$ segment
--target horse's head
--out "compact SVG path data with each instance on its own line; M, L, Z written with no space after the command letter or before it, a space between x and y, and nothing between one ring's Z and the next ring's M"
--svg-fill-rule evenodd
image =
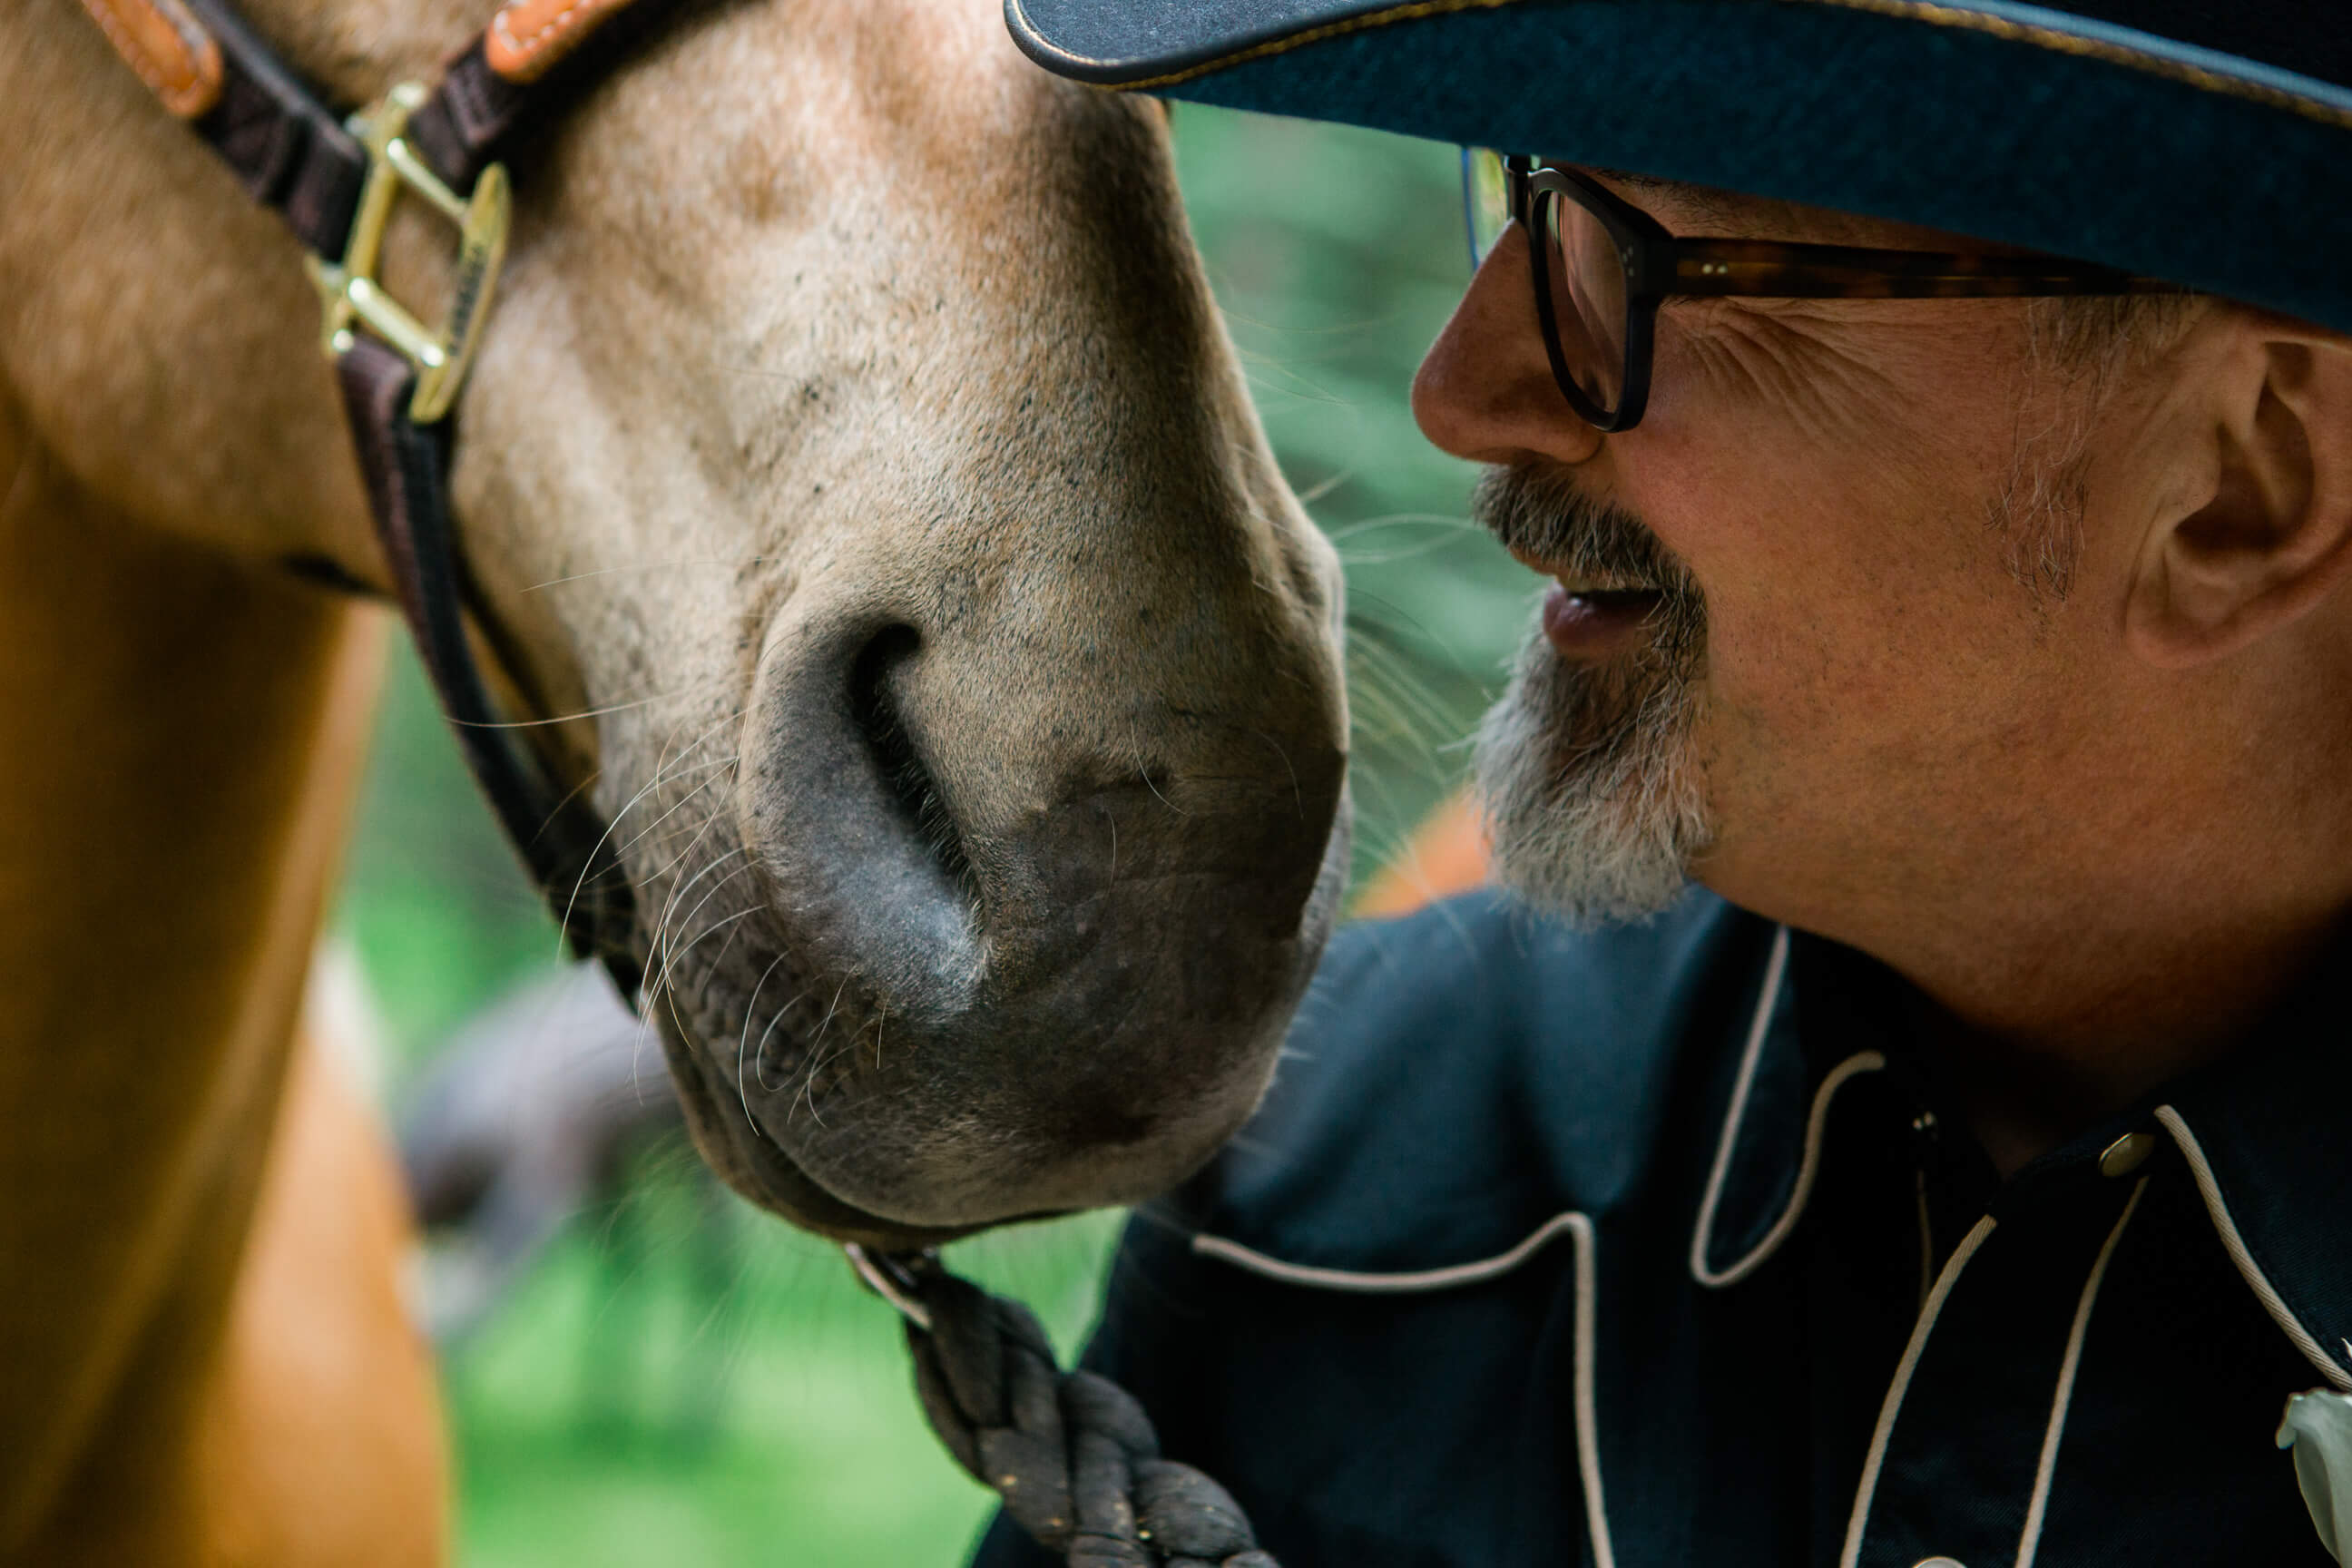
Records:
M1333 915L1345 859L1337 567L1272 465L1182 225L1160 111L1052 80L1016 56L989 0L748 0L702 8L637 47L518 163L515 243L458 423L455 491L471 568L520 685L574 721L549 733L569 775L591 784L637 894L654 1020L705 1154L742 1191L818 1229L887 1243L1155 1192L1203 1159L1252 1110ZM463 37L458 18L376 24L277 0L250 9L295 57L352 96L381 90L402 48Z
M992 5L832 2L715 15L614 77L552 147L468 406L458 495L501 603L531 603L531 643L574 701L599 710L600 793L652 933L650 1005L705 1152L746 1191L828 1229L941 1228L1150 1194L1202 1160L1251 1110L1334 910L1345 836L1332 831L1344 751L1334 562L1268 461L1181 221L1158 112L1047 81L1010 51Z

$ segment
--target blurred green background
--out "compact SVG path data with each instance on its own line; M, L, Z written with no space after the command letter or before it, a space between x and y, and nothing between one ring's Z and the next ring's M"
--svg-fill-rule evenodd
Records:
M959 1563L991 1507L921 1426L892 1313L856 1288L836 1252L715 1193L681 1142L639 1150L611 1193L573 1220L520 1285L449 1356L446 1386L458 1480L459 1561L472 1568L667 1564L910 1565ZM1189 212L1286 472L1348 562L1359 876L1382 861L1464 772L1463 742L1526 626L1531 581L1464 519L1471 470L1429 449L1412 426L1405 397L1412 369L1467 276L1454 151L1369 133L1182 107L1174 129ZM335 934L355 947L385 1036L384 1098L396 1115L453 1025L557 956L557 938L464 775L413 661L403 656L388 690ZM982 1237L950 1250L957 1268L1034 1306L1066 1352L1082 1340L1118 1219L1106 1215ZM658 1049L648 1046L644 1072L659 1080Z

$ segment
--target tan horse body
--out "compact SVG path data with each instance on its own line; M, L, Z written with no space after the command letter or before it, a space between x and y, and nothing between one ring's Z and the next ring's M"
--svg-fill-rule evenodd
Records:
M892 1241L1151 1190L1202 1156L1255 1100L1286 1010L1329 922L1344 837L1329 834L1343 750L1333 561L1274 473L1185 241L1156 115L1045 80L1011 55L990 0L753 0L701 8L596 89L518 173L516 250L461 416L456 492L470 559L528 688L573 721L546 731L551 756L594 789L645 905L664 1035L706 1152L747 1194L820 1229ZM382 1565L436 1561L446 1526L430 1370L397 1299L404 1222L376 1131L299 1036L305 973L351 808L386 616L296 582L282 563L307 556L383 581L294 245L117 60L73 0L0 0L0 1563ZM254 0L247 16L301 70L348 103L433 68L487 18L458 0ZM392 237L395 280L431 292L442 236L405 215ZM905 959L934 931L948 959Z
M0 922L8 952L0 1023L0 1105L9 1110L0 1200L0 1558L29 1563L419 1563L434 1561L443 1534L438 1421L427 1361L396 1295L404 1222L378 1134L319 1060L294 1065L304 975L349 812L384 620L121 518L59 474L17 426L5 432L0 574L8 658L0 666Z

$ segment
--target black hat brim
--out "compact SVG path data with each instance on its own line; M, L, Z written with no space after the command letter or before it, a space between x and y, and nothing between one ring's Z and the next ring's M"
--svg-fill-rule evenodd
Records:
M1005 0L1008 26L1031 58L1067 77L1212 104L1330 121L1641 173L1929 226L2159 277L2352 331L2352 89L2260 59L2059 11L1986 0Z

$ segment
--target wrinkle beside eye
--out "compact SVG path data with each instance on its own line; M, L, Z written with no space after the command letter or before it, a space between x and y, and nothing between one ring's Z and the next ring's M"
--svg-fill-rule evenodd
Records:
M1711 300L1677 302L1688 308L1661 313L1660 327L1671 327L1690 373L1704 378L1717 395L1738 405L1767 406L1812 435L1851 437L1874 425L1899 392L1898 383L1862 351L1863 335L1817 302Z

